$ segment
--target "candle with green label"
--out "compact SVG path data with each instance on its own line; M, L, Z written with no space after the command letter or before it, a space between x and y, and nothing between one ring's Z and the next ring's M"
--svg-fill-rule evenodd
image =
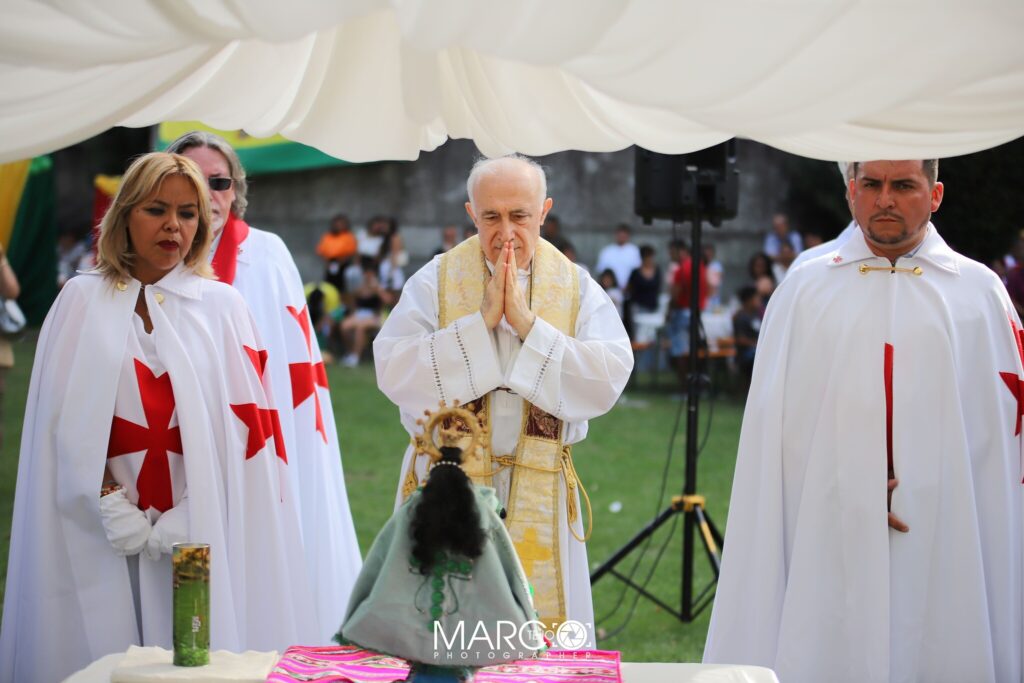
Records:
M201 666L209 663L210 623L210 548L208 544L180 543L173 546L172 562L173 584L173 663L177 666Z

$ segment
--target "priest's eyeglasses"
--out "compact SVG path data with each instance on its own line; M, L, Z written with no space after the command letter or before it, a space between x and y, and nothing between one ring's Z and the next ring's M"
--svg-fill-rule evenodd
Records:
M226 191L232 186L233 179L229 177L214 176L207 179L209 187L212 191Z

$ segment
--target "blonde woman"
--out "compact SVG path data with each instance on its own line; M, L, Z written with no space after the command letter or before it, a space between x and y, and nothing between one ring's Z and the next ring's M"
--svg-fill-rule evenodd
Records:
M292 570L288 559L300 553L297 511L283 482L287 460L262 375L266 359L245 304L233 288L212 279L208 258L211 239L209 198L204 177L190 160L178 155L153 152L133 162L101 226L97 269L67 282L43 325L35 358L21 446L0 646L0 681L57 681L97 658L135 644L171 647L171 580L169 555L173 542L202 542L211 544L211 648L275 650L305 639L313 605L303 573Z

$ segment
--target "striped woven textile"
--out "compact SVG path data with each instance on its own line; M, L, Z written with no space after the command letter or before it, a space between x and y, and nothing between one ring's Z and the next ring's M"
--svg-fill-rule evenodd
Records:
M352 646L337 646L315 647L293 646L288 648L267 679L268 683L290 683L314 681L318 683L389 683L406 680L411 668L405 660ZM577 651L549 651L539 658L498 664L477 670L472 683L621 683L620 653L616 651L581 650Z
M267 679L268 683L290 683L312 681L319 683L387 683L406 680L411 669L405 660L381 654L354 646L324 646L320 647L290 646L273 668Z

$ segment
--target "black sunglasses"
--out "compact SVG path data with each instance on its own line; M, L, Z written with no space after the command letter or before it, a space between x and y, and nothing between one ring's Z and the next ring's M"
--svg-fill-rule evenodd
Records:
M209 177L208 182L209 188L214 191L226 191L231 187L233 180L229 177Z

